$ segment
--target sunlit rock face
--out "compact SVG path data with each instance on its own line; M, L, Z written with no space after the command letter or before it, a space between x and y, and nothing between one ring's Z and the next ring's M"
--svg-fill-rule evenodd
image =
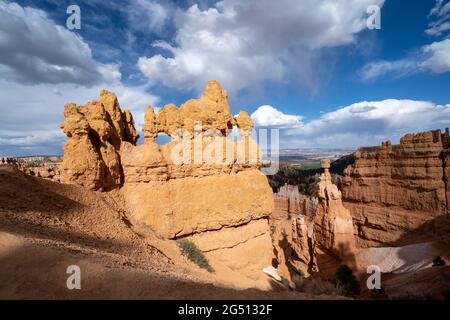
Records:
M363 247L386 244L399 245L425 240L431 235L438 234L443 226L442 220L449 211L450 143L449 132L447 128L443 134L440 130L405 135L401 140L399 145L393 145L389 142L384 142L380 147L360 148L356 153L356 160L354 164L346 169L343 181L342 193L345 207L350 210L356 226L358 244Z
M300 194L296 186L285 185L275 196L275 212L271 219L271 225L273 232L274 245L277 253L278 268L280 275L287 279L294 281L296 273L310 274L319 272L324 276L331 275L341 262L357 268L355 259L356 247L353 224L351 214L342 204L341 193L332 182L329 170L330 164L328 160L322 160L322 167L324 171L320 176L313 197Z
M231 114L226 92L217 81L209 81L200 99L192 99L178 107L172 104L166 105L157 112L149 105L145 115L143 130L145 140L142 145L135 146L138 137L131 112L122 112L114 94L103 90L98 101L92 101L83 106L67 104L64 111L65 120L61 126L68 137L64 150L64 158L61 167L61 181L79 184L94 190L105 190L118 189L124 200L130 219L133 223L147 226L166 239L189 238L205 253L214 269L230 278L243 279L235 285L268 287L267 278L260 270L270 264L273 254L269 231L268 218L273 212L274 205L273 194L266 177L260 172L261 158L259 147L250 134L253 124L247 113L242 111L236 117ZM165 145L158 145L155 140L158 133L165 133L173 139ZM229 136L235 125L241 137L233 141Z
M64 107L64 121L61 126L68 138L64 148L64 156L60 167L61 175L61 182L75 183L94 190L110 190L121 186L124 180L119 153L123 143L135 144L138 138L131 113L127 110L122 112L116 97L114 93L103 90L98 101L91 101L80 107L71 102Z

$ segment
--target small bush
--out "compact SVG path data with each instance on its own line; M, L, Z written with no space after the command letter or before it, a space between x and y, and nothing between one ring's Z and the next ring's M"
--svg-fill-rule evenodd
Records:
M192 241L184 239L180 239L176 241L179 247L183 256L187 257L188 259L196 264L201 268L205 269L209 272L214 272L214 269L210 266L208 261L204 255L197 247Z
M25 166L28 168L38 167L42 167L44 166L44 162L39 160L32 160L34 161L26 162Z
M354 275L353 276L353 271L349 267L345 265L341 265L337 270L334 277L334 283L335 287L340 289L344 295L352 297L359 295L360 291L360 285L358 281Z
M281 281L280 281L283 285L284 286L289 289L291 289L289 280L281 276L280 279L281 277Z
M295 290L300 291L302 289L304 281L304 275L303 271L300 270L300 272L293 275L293 281L295 286Z
M342 294L339 290L339 288L335 288L331 282L325 281L319 278L309 278L308 281L305 281L302 287L303 292L315 295L342 295Z
M432 267L445 266L446 262L445 264L445 261L439 256L435 258L433 261Z
M271 226L270 228L271 232L271 237L273 238L275 234L276 230L276 227L275 226Z

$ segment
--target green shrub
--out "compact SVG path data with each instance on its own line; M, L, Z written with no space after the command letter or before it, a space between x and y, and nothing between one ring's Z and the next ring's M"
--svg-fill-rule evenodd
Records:
M271 232L271 236L273 239L274 234L275 236L276 231L276 227L275 226L271 226L270 228Z
M293 280L295 287L296 290L299 291L302 289L304 281L304 275L303 271L300 270L300 272L293 275Z
M188 259L196 264L201 268L205 269L209 272L214 272L214 269L210 266L208 261L204 255L197 247L192 241L184 239L180 239L176 241L179 247L183 256L187 257Z
M32 160L34 161L26 162L25 165L27 168L39 167L43 167L44 166L44 162L40 160Z
M289 289L291 289L289 280L281 276L280 279L281 277L281 281L280 281L283 285L284 286Z
M340 292L339 288L335 288L333 284L331 282L323 280L319 278L311 278L311 277L304 281L302 288L303 292L315 295L342 295L342 292Z
M336 288L340 289L344 295L352 297L359 295L360 291L360 285L358 281L354 275L353 276L353 271L349 267L345 265L341 265L337 270L334 276L334 284Z

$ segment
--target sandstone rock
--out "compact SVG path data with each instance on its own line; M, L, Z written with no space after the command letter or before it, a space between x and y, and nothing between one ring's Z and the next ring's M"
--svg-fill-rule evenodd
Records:
M232 227L225 227L216 231L208 231L194 234L189 237L205 255L211 264L215 269L222 270L229 274L229 278L235 277L238 272L240 280L233 283L239 287L243 287L241 281L243 281L242 276L254 282L252 286L257 286L261 288L270 289L269 283L262 273L262 268L270 263L273 255L267 219L252 220L248 223Z
M256 170L240 172L236 174L220 174L198 178L194 177L177 178L166 181L151 181L147 183L126 183L121 190L128 204L133 220L144 222L156 232L167 238L173 238L213 230L245 224L251 221L269 216L273 210L273 197L266 177Z
M158 127L156 123L155 113L153 107L149 106L145 114L143 127L144 137L146 141L153 141L156 137L158 133ZM165 111L163 111L161 109L160 113Z
M401 140L399 145L393 145L389 142L382 143L381 147L361 148L356 152L356 162L346 169L342 190L345 207L349 209L353 217L357 231L359 245L364 247L385 244L403 245L413 242L416 237L413 231L449 212L448 198L449 188L448 179L449 175L448 152L450 146L448 129L444 134L438 130L415 134L407 134ZM439 229L438 225L428 230L432 233ZM417 233L417 237L424 236Z
M249 135L253 124L247 113L241 111L235 119L231 114L227 99L227 94L216 81L209 81L202 96L198 99L189 100L178 108L174 104L165 105L157 114L151 106L146 111L143 128L145 140L143 145L135 146L137 136L132 117L128 111L122 112L116 97L113 93L103 90L98 101L92 101L81 107L71 104L65 106L65 119L62 127L68 138L61 167L61 181L80 184L94 190L107 190L118 188L132 223L150 228L160 236L168 239L191 238L205 254L220 277L231 279L247 279L247 285L268 288L268 280L260 270L270 264L273 253L267 218L274 210L273 194L266 177L259 171L261 164L261 153L257 144ZM172 141L161 147L154 141L159 132L172 136ZM231 141L227 136L236 124L243 137L237 141Z
M61 126L68 138L64 148L64 156L60 167L61 175L61 182L78 184L94 190L103 189L108 190L121 187L123 180L123 176L119 153L122 143L134 144L138 137L135 130L132 117L129 111L122 113L115 94L108 91L102 90L99 101L92 101L83 106L79 107L72 103L66 105L64 111L64 121Z
M242 136L247 136L250 134L251 130L253 127L253 122L248 113L244 111L240 111L237 117L234 118L236 124L239 129Z
M123 140L131 143L135 145L139 137L136 130L134 125L134 121L133 117L131 113L128 109L126 109L123 114L123 119L125 128Z
M189 100L178 108L173 104L169 104L163 107L153 119L149 110L148 120L146 117L146 122L149 121L145 127L145 131L149 130L156 133L163 132L171 136L178 130L185 130L193 135L196 125L201 125L201 131L218 130L225 136L235 123L235 121L230 111L227 99L227 92L221 89L220 84L216 81L208 81L207 85L201 98Z
M355 261L356 243L355 241L352 217L349 211L342 205L341 194L336 185L332 183L329 171L330 164L329 160L322 160L322 167L324 171L320 178L317 188L318 205L314 219L314 236L315 240L321 247L334 253L345 263L356 267Z
M320 271L322 275L332 275L339 263L346 263L352 267L356 267L355 255L356 249L352 219L350 212L342 205L341 194L336 185L332 183L329 171L329 161L321 161L325 172L320 176L315 197L310 197L300 194L297 187L284 185L275 196L275 212L271 219L272 236L277 254L278 271L281 276L292 281L301 272L306 275Z

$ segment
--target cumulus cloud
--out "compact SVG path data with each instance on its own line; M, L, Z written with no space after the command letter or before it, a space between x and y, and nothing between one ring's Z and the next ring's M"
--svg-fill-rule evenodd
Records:
M268 105L264 105L259 107L256 111L252 113L251 117L254 122L255 126L262 127L294 127L302 125L302 121L303 117L298 115L291 115L285 114L273 107Z
M60 154L65 137L59 127L63 119L63 106L69 102L83 104L90 100L97 98L101 89L106 88L116 93L122 106L131 110L139 127L142 122L147 104L156 104L159 98L147 92L147 88L142 86L129 87L120 81L121 75L117 64L102 64L92 58L90 47L81 38L50 20L43 11L31 8L24 8L14 3L7 3L0 0L0 115L0 155Z
M65 136L59 126L63 119L63 106L69 102L74 102L80 105L97 98L103 86L86 87L70 84L48 85L50 84L28 85L21 85L0 79L0 111L4 116L0 117L0 154L5 155L61 154ZM154 105L159 101L157 97L147 93L144 87L128 87L117 83L104 87L117 94L122 109L129 108L133 114L137 128L141 129L146 108L149 104Z
M423 61L420 62L420 67L433 73L444 73L450 71L450 39L448 39L438 42L433 42L432 44L424 46L422 50L426 57Z
M290 66L303 67L294 64L295 59L303 53L307 55L325 48L340 46L354 42L355 36L366 27L366 8L373 4L383 5L384 0L354 0L346 1L324 0L308 0L295 2L288 0L273 1L269 0L249 0L244 2L236 0L223 0L206 10L201 10L196 4L184 11L179 11L175 19L178 30L173 43L159 41L153 44L167 52L139 59L137 66L152 84L160 82L167 86L182 89L200 89L207 79L219 79L229 90L234 91L266 81L282 81L291 69Z
M28 7L22 7L15 3L0 1L0 66L2 66L2 72L7 73L13 79L20 82L32 84L41 83L73 83L85 85L93 85L106 81L116 81L121 76L117 65L108 65L99 63L94 60L89 46L75 33L68 30L64 27L57 25L48 17L44 11Z
M382 101L365 101L342 107L332 112L324 113L320 118L304 123L295 123L291 126L281 126L280 139L281 147L285 148L292 147L321 147L332 148L338 146L342 148L354 148L365 145L378 145L381 141L389 139L398 143L400 137L409 132L416 132L424 130L443 128L450 123L450 104L444 105L437 105L431 102L410 100L387 99ZM269 110L269 114L274 114L273 110Z

